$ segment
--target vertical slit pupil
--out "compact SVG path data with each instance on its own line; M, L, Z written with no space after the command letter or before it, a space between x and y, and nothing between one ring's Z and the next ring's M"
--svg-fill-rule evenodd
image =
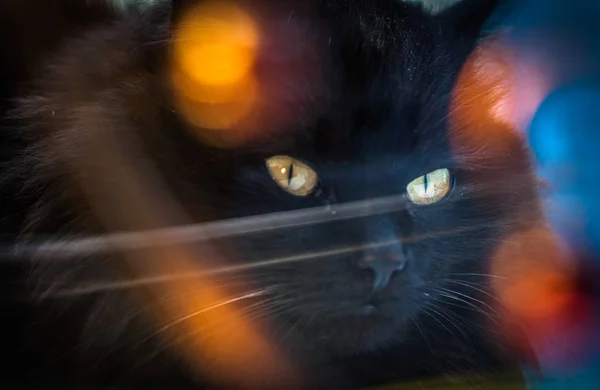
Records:
M293 170L294 166L295 165L291 164L290 165L288 168L288 185L290 185L293 177Z
M425 175L424 178L424 189L425 193L427 193L428 185L428 175Z

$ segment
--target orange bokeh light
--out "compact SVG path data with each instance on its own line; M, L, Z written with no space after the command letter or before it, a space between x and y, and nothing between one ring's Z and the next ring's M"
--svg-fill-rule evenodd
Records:
M566 245L547 227L534 181L523 167L527 165L529 158L525 150L528 125L540 104L551 89L556 76L549 65L544 63L544 57L534 51L526 53L515 51L501 35L483 41L470 56L460 73L453 95L450 121L452 146L457 156L469 163L485 165L488 160L503 169L502 174L515 180L505 180L503 184L527 200L514 209L520 220L511 227L512 231L503 238L490 260L489 271L495 298L491 302L500 314L499 321L489 325L497 328L522 353L536 361L540 358L539 351L546 353L545 358L562 356L567 348L580 352L585 350L587 305L579 290L578 279L578 263Z
M214 276L202 273L206 267L226 264L221 253L207 244L189 243L170 244L151 233L163 227L187 225L192 222L166 188L159 173L154 170L152 164L147 164L137 142L129 142L129 137L121 137L119 132L97 131L105 126L97 125L91 129L83 144L90 152L77 154L74 160L66 159L67 166L76 174L72 175L82 193L73 199L86 202L98 220L108 232L148 232L147 243L130 251L127 247L119 254L129 272L121 276L142 282L139 289L132 289L131 294L140 301L140 315L152 315L159 328L151 337L160 337L164 346L181 355L190 368L216 384L218 388L253 389L273 388L292 389L302 380L296 376L292 363L269 338L267 332L250 318L234 298L254 290L244 287L241 278L234 285L224 284ZM157 278L160 282L144 283Z
M231 2L206 2L190 10L179 22L174 34L172 60L170 70L171 82L175 95L175 103L180 115L192 126L194 134L214 146L232 146L246 140L252 131L244 123L258 103L260 95L259 86L253 71L259 44L259 31L254 19L248 12Z
M223 90L210 92L205 96L214 96L214 102L205 102L199 101L184 95L180 95L177 99L179 113L185 117L190 124L197 128L202 130L197 131L196 135L202 138L207 138L210 134L210 130L223 130L232 129L226 134L222 134L223 137L244 138L247 131L239 130L234 127L254 108L258 93L258 87L254 80L249 79L244 85L240 84L234 95L228 96L228 91Z
M544 65L542 56L533 54L526 55L515 50L501 34L482 41L470 56L462 70L453 97L454 110L452 120L456 123L479 123L478 129L487 136L502 137L502 133L508 130L522 134L527 131L529 124L538 108L551 89L553 75L550 68ZM504 123L505 127L497 126Z
M536 348L545 347L554 348L553 341L571 331L569 324L571 320L573 308L578 304L577 267L557 237L547 228L540 224L532 228L516 232L505 238L492 258L490 273L496 276L491 282L497 300L498 309L504 313L499 324L501 333L526 355L530 355L532 345Z
M174 58L185 74L199 84L212 85L219 85L235 83L246 77L251 70L256 55L259 39L258 30L252 17L246 12L235 4L226 2L206 2L188 12L179 23L175 31L173 50Z
M301 385L290 363L252 322L242 314L241 308L237 306L231 296L232 291L222 291L211 278L199 275L198 258L185 248L171 248L166 251L155 253L151 271L143 269L143 273L149 272L161 275L197 275L193 278L179 279L154 287L153 291L154 295L176 297L167 304L160 305L160 310L155 313L161 321L171 325L162 329L174 339L188 363L195 369L201 371L219 384L229 388L262 389L268 383L285 388L294 388Z
M502 276L493 281L495 290L505 307L515 316L524 319L532 319L556 315L569 303L575 288L573 280L576 272L574 265L569 259L557 238L548 228L537 226L531 229L515 233L503 241L492 260L491 268L492 274Z
M569 303L573 297L572 287L567 277L558 272L554 272L547 270L543 270L534 274L528 274L527 277L520 280L514 285L506 288L501 298L504 303L512 313L515 313L518 317L535 319L544 318L548 318L561 312Z
M510 111L511 87L510 80L511 68L509 63L506 59L509 54L498 45L494 39L484 41L473 52L462 69L453 92L450 120L454 131L459 133L462 142L475 146L492 143L502 149L502 145L509 139L513 139L516 134L509 115Z

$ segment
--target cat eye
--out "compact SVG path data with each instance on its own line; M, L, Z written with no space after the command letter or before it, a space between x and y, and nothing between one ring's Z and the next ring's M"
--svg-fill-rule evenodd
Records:
M308 196L315 188L318 181L318 176L314 170L307 165L294 158L287 156L274 156L266 159L266 165L272 178L278 185L291 194L298 196Z
M438 202L448 194L452 186L452 175L448 169L439 169L415 179L408 184L406 188L407 194L411 202L420 205L426 205Z

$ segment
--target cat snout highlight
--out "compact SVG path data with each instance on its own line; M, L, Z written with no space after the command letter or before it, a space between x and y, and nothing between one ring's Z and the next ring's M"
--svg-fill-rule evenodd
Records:
M373 273L372 286L374 292L378 292L384 289L390 282L393 276L404 269L407 261L406 257L402 251L394 250L387 250L383 251L375 251L366 253L358 260L358 266Z

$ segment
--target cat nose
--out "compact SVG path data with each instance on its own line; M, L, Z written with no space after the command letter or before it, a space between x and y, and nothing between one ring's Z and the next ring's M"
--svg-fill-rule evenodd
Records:
M362 258L358 262L358 267L372 271L373 275L373 292L378 292L384 289L389 283L394 274L404 269L406 265L406 258L402 252L390 251L389 252L369 253L364 254Z

